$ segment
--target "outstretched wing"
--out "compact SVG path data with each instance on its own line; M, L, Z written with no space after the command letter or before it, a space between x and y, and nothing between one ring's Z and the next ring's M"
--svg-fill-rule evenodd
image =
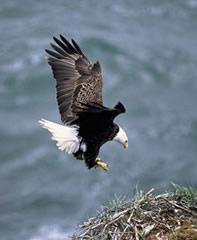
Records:
M109 108L105 107L102 105L97 103L85 104L81 104L81 105L74 108L73 111L77 113L75 114L79 117L74 121L72 123L72 124L76 124L86 129L99 131L105 128L111 123L112 123L115 117L122 113L126 112L126 111L122 103L118 102L118 104L113 108Z
M80 106L81 103L88 104L94 102L102 105L102 76L100 63L98 61L92 65L88 59L74 40L72 40L72 44L65 39L61 34L60 36L61 40L54 37L54 41L55 41L57 45L51 43L51 47L56 51L46 50L46 52L53 57L47 57L48 63L52 66L53 75L56 80L56 88L57 100L62 122L69 125L77 118L76 111L74 113L73 108L81 107Z

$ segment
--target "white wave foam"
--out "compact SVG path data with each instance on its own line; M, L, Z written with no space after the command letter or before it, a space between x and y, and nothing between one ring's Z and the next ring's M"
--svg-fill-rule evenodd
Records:
M54 226L43 226L36 235L31 237L29 240L64 240L69 239L69 236L73 236L72 235L71 231L70 233L66 233L59 228L60 227Z

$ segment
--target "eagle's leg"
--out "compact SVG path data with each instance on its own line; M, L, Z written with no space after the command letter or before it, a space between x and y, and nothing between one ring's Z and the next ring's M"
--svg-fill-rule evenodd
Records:
M108 169L108 165L106 163L102 162L100 158L96 158L96 163L95 168L102 167L106 172Z

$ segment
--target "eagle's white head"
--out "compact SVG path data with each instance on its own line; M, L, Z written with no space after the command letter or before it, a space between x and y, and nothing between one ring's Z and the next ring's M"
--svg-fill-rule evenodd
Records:
M117 127L119 127L119 131L118 132L114 138L112 140L116 141L123 145L126 150L128 147L128 138L124 130L119 126Z

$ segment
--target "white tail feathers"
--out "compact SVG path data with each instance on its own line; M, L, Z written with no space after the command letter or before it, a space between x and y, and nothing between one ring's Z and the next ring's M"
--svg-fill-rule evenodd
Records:
M47 129L48 131L52 133L52 138L50 139L57 141L56 145L60 150L64 151L64 150L70 154L70 153L74 153L78 151L79 149L80 144L80 140L78 137L78 135L77 128L65 126L60 125L50 121L43 119L39 121L39 122L43 128Z

